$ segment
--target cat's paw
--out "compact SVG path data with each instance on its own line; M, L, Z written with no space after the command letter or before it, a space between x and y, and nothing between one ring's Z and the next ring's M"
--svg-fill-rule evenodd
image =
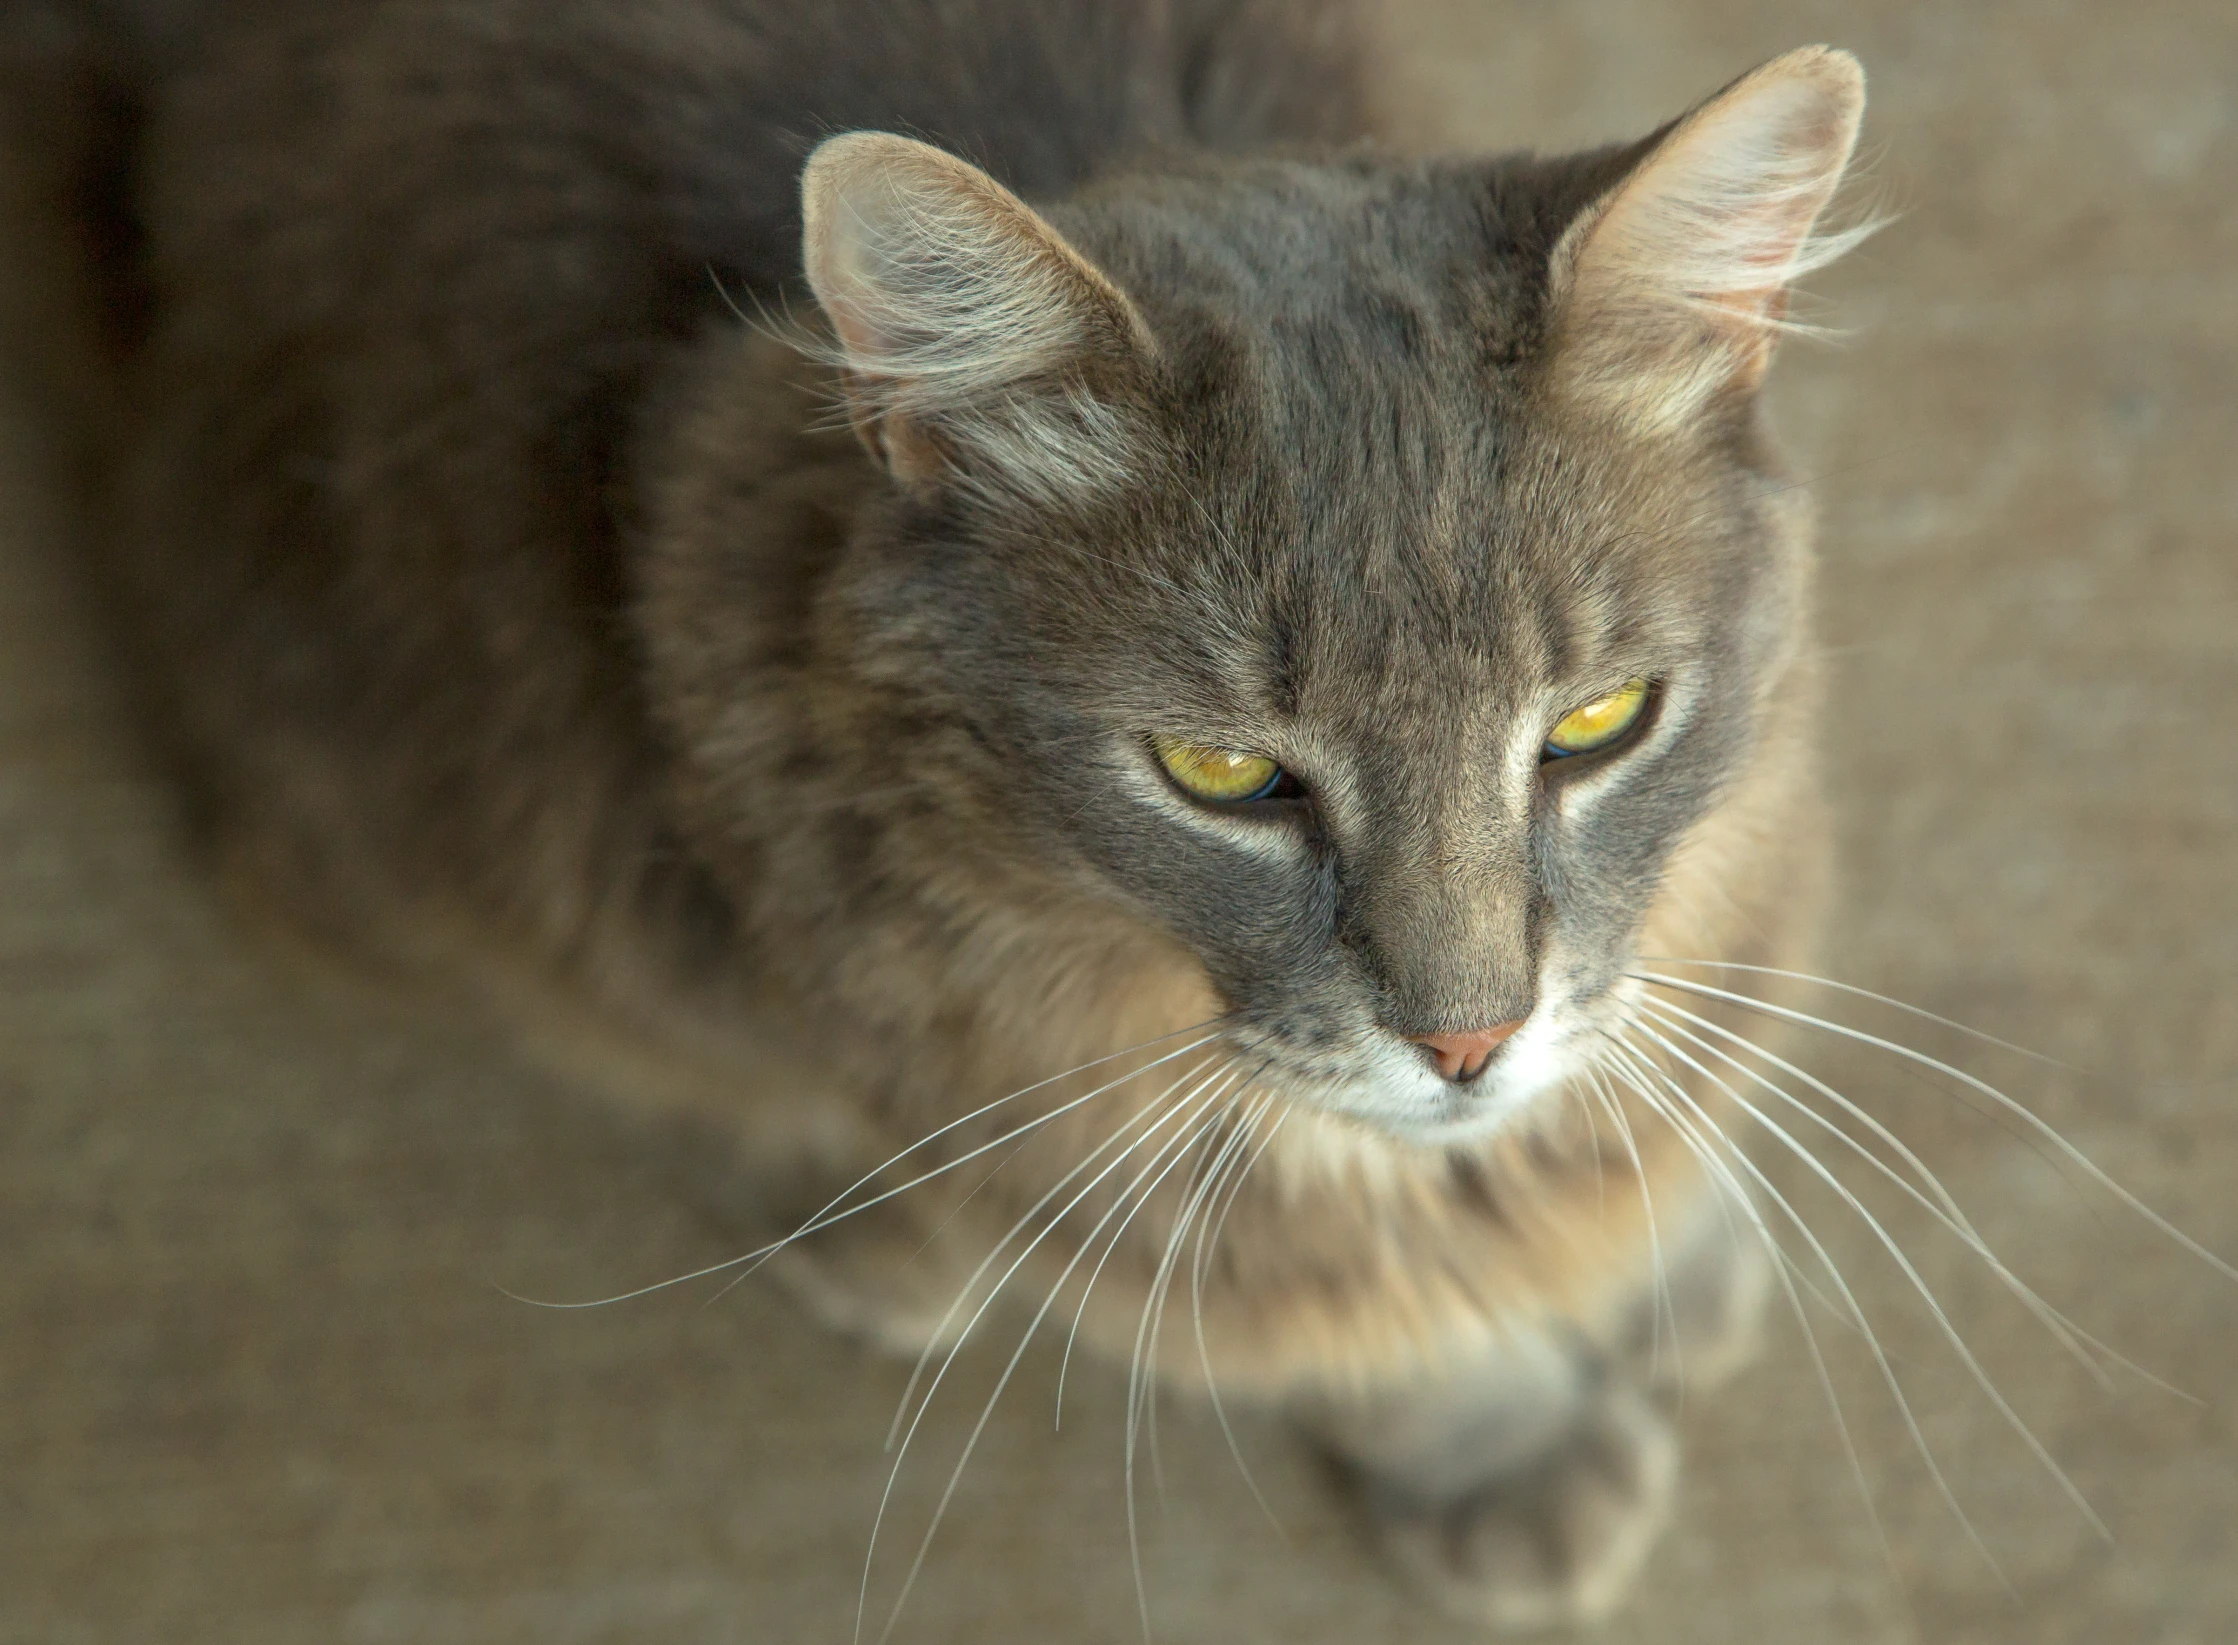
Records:
M1425 1597L1452 1615L1510 1631L1585 1624L1605 1617L1623 1601L1669 1516L1678 1470L1678 1445L1669 1423L1642 1394L1620 1383L1592 1402L1560 1441L1522 1467L1454 1499L1424 1500L1399 1485L1369 1476L1358 1482L1373 1533L1384 1554Z
M1661 1282L1644 1287L1610 1350L1621 1366L1655 1392L1677 1398L1711 1391L1727 1382L1755 1356L1761 1344L1761 1315L1775 1277L1767 1254L1736 1217L1722 1223L1705 1217L1706 1227L1669 1253Z
M883 1206L800 1238L793 1231L818 1221L824 1201L790 1183L778 1187L737 1175L718 1181L703 1201L745 1242L770 1254L743 1262L740 1271L775 1281L824 1328L905 1359L953 1342L967 1313L953 1307L959 1285L948 1264L924 1250L924 1235Z
M913 1275L906 1260L909 1253L871 1238L831 1243L818 1239L785 1249L773 1258L768 1271L826 1328L896 1357L910 1358L954 1343L969 1312L953 1307L954 1293Z
M700 1203L734 1238L769 1255L742 1263L742 1271L776 1281L825 1328L904 1359L954 1342L970 1312L955 1306L966 1282L952 1250L929 1242L926 1230L897 1203L874 1203L837 1219L828 1215L860 1173L807 1158L784 1154L744 1167L722 1138L681 1125L674 1130L674 1167Z

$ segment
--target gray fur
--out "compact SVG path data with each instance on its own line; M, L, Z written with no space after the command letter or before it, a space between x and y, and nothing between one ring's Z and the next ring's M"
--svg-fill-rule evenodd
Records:
M1292 1127L1222 1213L1225 1242L1195 1278L1220 1340L1203 1373L1303 1412L1353 1465L1401 1563L1474 1614L1580 1615L1612 1600L1660 1520L1672 1453L1626 1350L1653 1242L1586 1209L1629 1174L1677 1211L1703 1187L1667 1128L1620 1157L1566 1107L1645 931L1709 956L1779 962L1806 923L1822 845L1810 794L1806 527L1762 438L1753 394L1779 297L1758 267L1747 313L1723 302L1717 267L1653 301L1653 350L1577 328L1578 281L1611 313L1642 274L1591 237L1665 136L1575 157L1424 160L1372 148L1374 81L1341 8L1243 0L780 4L772 0L244 0L171 11L152 80L105 48L76 67L131 83L72 165L100 200L118 422L117 523L102 570L159 750L234 881L313 925L494 998L560 1044L627 1043L630 1092L690 1111L803 1211L900 1148L917 1170L960 1161L1000 1127L958 1117L1019 1090L1050 1142L972 1198L952 1176L812 1245L793 1269L829 1316L891 1343L954 1333L926 1296L950 1246L1034 1226L1047 1186L1152 1097L1142 1086L1065 1121L1085 1074L1216 1017L1219 1043L1178 1073L1240 1082L1211 1139L1279 1108ZM975 164L924 173L956 210L898 212L859 267L806 225L828 331L802 278L800 177L847 205L834 154L905 166L908 145L816 146L855 128L910 134ZM1189 1217L1185 1173L1121 1230L1085 1335L1124 1354ZM1301 786L1249 812L1199 806L1160 775L1154 735L1267 754ZM1517 1503L1594 1505L1554 1570L1440 1566L1441 1549L1500 1548ZM1657 683L1648 718L1621 750L1542 763L1551 724L1635 676ZM1481 1081L1443 1079L1413 1039L1520 1021ZM1856 121L1855 65L1822 51L1763 70L1832 86L1797 97ZM979 354L892 344L924 312L983 330ZM1031 267L1032 299L1005 309L981 287ZM895 1257L946 1229L949 1243L898 1282ZM1829 191L1848 138L1801 169ZM853 320L835 292L884 280ZM1053 1215L1058 1261L1088 1232Z

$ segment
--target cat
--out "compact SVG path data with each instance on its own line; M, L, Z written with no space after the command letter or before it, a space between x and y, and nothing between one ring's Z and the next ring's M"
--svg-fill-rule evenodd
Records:
M1856 145L1864 80L1849 54L1815 46L1767 62L1643 139L1572 156L1420 159L1395 143L1365 27L1345 6L1257 0L637 0L247 1L106 15L45 5L37 48L87 108L63 158L116 380L103 580L157 750L229 883L305 928L512 1013L534 1042L706 1137L729 1203L773 1236L759 1252L827 1320L906 1353L946 1354L1007 1294L1158 1383L1282 1409L1328 1452L1391 1564L1446 1610L1505 1627L1590 1620L1620 1602L1668 1513L1678 1461L1670 1408L1743 1358L1768 1275L1740 1174L1703 1143L1728 1097L1704 1062L1657 1053L1642 956L1756 966L1687 1019L1716 1036L1808 950L1829 839L1814 779L1810 524L1759 410L1793 282L1853 241L1820 228Z

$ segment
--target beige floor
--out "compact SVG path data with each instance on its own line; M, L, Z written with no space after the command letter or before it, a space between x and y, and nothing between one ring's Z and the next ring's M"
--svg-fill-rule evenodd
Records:
M581 1313L535 1312L497 1290L591 1296L723 1255L659 1166L596 1110L457 1027L397 1015L302 976L226 926L171 845L162 796L131 763L54 564L68 534L20 417L0 446L0 1641L792 1642L846 1640L901 1369L826 1338L760 1285ZM1911 1025L1902 1032L2008 1086L2180 1225L2238 1256L2238 990L2238 9L2221 0L2104 4L1418 3L1403 8L1425 76L1483 142L1564 142L1632 131L1778 47L1824 37L1859 49L1875 76L1876 179L1902 219L1823 288L1854 340L1795 352L1778 390L1826 516L1825 624L1839 661L1829 749L1848 876L1832 969L2099 1073L2075 1075ZM2026 1134L1855 1044L1826 1038L1809 1061L1913 1138L2019 1269L2087 1326L2198 1402L2119 1374L2101 1390L1924 1218L1885 1208L1990 1374L2106 1526L2103 1541L1955 1360L1857 1221L1824 1193L1802 1201L1885 1334L1936 1462L2004 1581L1939 1494L1857 1335L1822 1311L1815 1322L1887 1543L1883 1551L1793 1321L1736 1389L1694 1413L1682 1517L1613 1640L1648 1642L2205 1642L2238 1639L2238 1289L2048 1161ZM1128 1641L1139 1637L1118 1469L1120 1381L1077 1372L1056 1433L1046 1357L1007 1395L926 1565L896 1638L925 1642ZM1283 1531L1263 1521L1208 1420L1175 1410L1163 1425L1164 1495L1144 1484L1144 1577L1161 1641L1425 1642L1466 1637L1409 1609L1359 1556L1309 1465L1264 1424L1240 1435ZM996 1362L966 1361L902 1490L875 1586L886 1597ZM1899 1020L1829 997L1844 1018L1886 1029Z

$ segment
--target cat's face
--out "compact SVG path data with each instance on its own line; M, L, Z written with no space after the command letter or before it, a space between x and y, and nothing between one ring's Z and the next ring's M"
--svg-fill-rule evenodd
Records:
M943 700L969 704L991 782L1038 852L1088 865L1107 891L1185 938L1238 1016L1230 1037L1270 1084L1422 1139L1495 1125L1572 1071L1611 1002L1673 847L1749 757L1799 633L1797 556L1729 446L1659 451L1610 431L1578 443L1500 405L1467 346L1399 353L1335 313L1316 321L1326 349L1307 359L1264 337L1237 336L1218 369L1156 418L1162 473L1089 512L970 510L926 519L886 588L897 621L868 631L909 648ZM1239 802L1193 797L1160 759L1159 738L1261 757L1285 774L1267 799ZM1565 715L1638 679L1652 684L1639 718L1603 752L1557 757L1547 741ZM1416 1037L1518 1022L1479 1078L1451 1081ZM1298 405L1344 408L1341 415L1287 416Z
M911 498L855 591L874 667L968 718L959 776L998 797L1025 850L1180 936L1234 1012L1226 1035L1263 1084L1423 1142L1456 1139L1506 1124L1580 1067L1608 1021L1674 850L1762 751L1801 640L1803 555L1780 491L1759 468L1749 396L1763 359L1754 323L1687 314L1674 343L1651 336L1617 364L1568 337L1603 271L1591 262L1623 205L1586 209L1641 162L1631 154L1565 164L1462 168L1272 165L1202 178L1121 180L1063 211L1064 249L1092 282L1085 330L1107 357L964 418L889 399L873 434ZM1570 715L1612 700L1582 754L1562 751ZM1218 751L1242 782L1207 785L1190 750Z

